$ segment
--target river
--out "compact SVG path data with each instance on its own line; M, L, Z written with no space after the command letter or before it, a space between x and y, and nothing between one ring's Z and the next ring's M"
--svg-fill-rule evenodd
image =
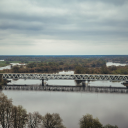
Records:
M37 91L3 91L4 94L13 99L13 104L16 105L22 105L28 112L32 112L37 111L41 114L44 115L48 112L49 113L59 113L64 122L64 125L68 128L78 128L79 126L79 119L84 115L88 113L93 115L94 118L98 117L101 123L105 125L105 124L118 125L119 128L128 128L128 121L127 123L128 115L127 108L128 104L127 99L128 101L128 94L120 94L100 93L96 93L68 92L57 92Z
M112 62L108 62L107 61L106 66L113 66L111 65L116 66L126 66L128 64L124 63L116 63Z
M5 90L7 91L2 91L4 94L13 99L13 104L16 105L22 105L28 112L32 112L37 111L41 114L44 115L48 112L49 113L59 113L61 117L63 120L64 125L68 128L78 128L79 126L79 119L84 115L88 113L88 114L92 114L94 118L98 117L100 121L103 125L107 124L116 125L120 128L128 128L128 121L127 123L128 115L127 108L128 104L127 99L128 101L128 94L123 94L105 93L101 93L81 92L65 92L35 91L12 91L14 90L9 91ZM75 81L71 80L48 80L50 81L45 81L47 84L52 85L76 85ZM95 82L90 82L89 85L98 86L119 86L123 87L123 85L119 82L107 82L93 81ZM19 81L11 80L13 81L9 84L41 84L41 80L17 80ZM62 71L64 72L58 72L61 74L72 74L75 72L71 71L66 72Z

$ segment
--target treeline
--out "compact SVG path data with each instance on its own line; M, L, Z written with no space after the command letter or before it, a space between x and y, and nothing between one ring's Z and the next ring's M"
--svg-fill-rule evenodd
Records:
M29 56L0 56L0 60L11 61L16 61L27 62L31 61L35 62L39 61L52 62L54 60L66 59L77 58L89 59L90 58L97 58L97 59L105 57L106 56L98 55L57 55L59 56L55 55L51 55L53 56L47 55L43 55L45 56L41 55L34 56L31 55Z
M12 103L12 99L8 99L7 96L6 97L3 93L1 94L0 95L0 124L2 128L27 128L25 127L30 128L65 128L65 126L63 125L61 117L60 118L59 114L55 113L52 114L48 113L44 116L43 116L37 112L31 113L27 113L27 111L21 106L14 106Z
M63 124L63 122L59 114L55 113L52 114L48 113L44 116L43 116L37 112L31 113L27 113L27 111L21 106L14 106L12 103L12 99L8 99L3 93L0 93L0 127L5 128L66 128ZM103 126L100 122L98 118L93 119L92 115L88 114L86 115L85 115L80 119L79 124L80 128L118 128L115 124L115 126L110 125L110 124Z
M111 55L110 56L106 56L102 58L107 62L111 61L112 62L126 63L128 63L128 55L113 55L115 56Z
M69 55L65 56L67 55L54 56L54 55L52 56L48 55L50 56L44 55L46 56L41 55L43 56L36 56L32 55L34 56L0 56L0 60L11 61L19 61L23 63L28 63L29 61L38 62L38 61L42 62L40 61L45 62L53 62L54 60L67 59L79 58L84 59L93 59L91 58L100 59L104 59L107 63L107 61L118 62L124 63L128 61L128 55Z
M5 65L9 63L9 62L13 62L11 63L18 61L20 63L24 63L39 62L43 62L47 63L52 62L58 62L58 63L62 61L62 62L66 62L65 61L69 63L67 64L70 64L76 61L76 59L78 64L79 62L78 63L79 59L81 64L82 60L88 60L86 61L91 60L101 59L104 60L106 62L110 61L112 62L127 63L128 63L128 55L77 55L79 56L75 55L70 55L66 56L62 55L64 56L0 56L0 60L5 60L6 63L3 63L2 61L1 65L5 64L3 65ZM88 67L88 64L87 65Z
M2 79L2 75L0 73L0 88L1 90L3 86L7 84L7 80Z
M12 67L12 69L11 70L7 69L0 71L1 72L7 72L14 73L12 72L17 73L35 73L40 72L44 73L45 72L52 71L56 72L54 71L67 70L74 70L77 66L86 67L98 67L105 66L106 64L104 60L95 58L84 59L82 58L58 58L51 60L47 60L47 62L43 61L45 62L36 62L28 63L25 67L23 66L20 67L16 66Z
M108 66L110 67L103 66L99 68L83 68L82 66L78 66L76 67L74 72L76 73L74 74L124 74L124 75L128 74L128 66L117 66L119 67L113 66Z
M128 60L128 56L97 56L93 57L83 56L72 56L74 57L68 56L60 56L56 57L52 56L36 57L35 56L31 57L22 57L17 56L13 57L9 57L5 59L8 60L6 63L10 61L19 61L26 60L29 62L25 65L27 66L20 66L22 67L16 66L12 67L12 69L8 69L0 70L0 73L51 73L55 72L54 73L64 70L74 70L75 72L75 74L128 74L128 66L117 66L119 67L114 66L106 67L106 61L114 60L113 61L119 60L123 62Z
M0 71L0 73L56 73L63 70L74 70L74 73L77 74L126 74L124 75L128 74L128 66L111 66L107 67L103 60L99 59L100 60L87 59L89 60L84 59L86 60L77 61L69 62L71 61L59 62L39 62L35 62L27 64L24 68L24 66L19 67L17 66L13 66L12 69L5 69Z

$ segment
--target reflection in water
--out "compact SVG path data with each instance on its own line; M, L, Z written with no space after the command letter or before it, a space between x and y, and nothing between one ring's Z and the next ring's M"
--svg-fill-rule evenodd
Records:
M119 128L127 128L128 124L127 120L128 118L127 106L128 106L127 98L127 94L119 94L101 93L103 94L96 93L92 93L68 92L55 92L35 91L3 91L5 95L9 96L8 97L13 99L14 106L15 105L23 105L23 106L28 112L32 112L37 111L43 115L45 115L47 112L52 113L59 113L63 120L67 128L78 128L79 119L84 115L88 113L93 115L95 117L93 118L98 117L101 123L105 125L106 124L111 123L109 124L115 125L115 124L119 126Z

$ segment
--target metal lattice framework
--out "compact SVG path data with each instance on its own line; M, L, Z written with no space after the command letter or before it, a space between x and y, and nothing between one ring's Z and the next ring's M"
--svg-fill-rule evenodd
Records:
M90 81L90 80L93 81L91 80L98 81L128 81L128 75L114 75L98 74L42 74L34 73L36 74L32 73L4 73L6 74L2 74L2 78L5 79L31 79L46 80L81 80L85 81L83 80L87 81L85 80Z

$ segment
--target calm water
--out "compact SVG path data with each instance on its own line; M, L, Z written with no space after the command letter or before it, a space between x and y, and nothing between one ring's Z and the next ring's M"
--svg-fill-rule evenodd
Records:
M0 66L0 70L7 69L11 69L11 65L7 65L9 66L1 67Z
M113 66L126 66L128 64L119 63L107 62L106 64L107 68L109 66L115 65Z
M119 127L120 128L128 128L128 120L127 122L128 117L128 113L127 109L128 105L127 99L128 101L128 96L127 94L123 94L97 93L90 93L70 92L55 92L35 91L3 91L8 97L13 99L13 104L16 105L22 105L28 112L32 112L37 111L43 115L45 115L47 112L52 113L59 113L63 120L66 127L69 128L78 128L79 119L84 115L88 113L93 115L93 118L98 117L101 123L105 125L106 124L118 125Z
M86 84L89 84L87 85L94 86L104 86L119 87L124 87L121 83L123 82L117 82L103 81L92 81ZM11 80L11 82L7 84L10 85L18 85L16 84L21 85L41 85L42 83L42 81L40 80L23 80L19 79L21 80ZM66 85L69 86L67 85L73 86L77 85L75 81L73 80L47 80L49 81L45 81L44 80L45 84L52 85Z
M68 128L78 128L79 126L79 119L84 115L88 113L93 115L94 118L98 117L101 123L105 125L105 124L118 125L119 128L128 128L128 123L127 118L128 120L128 114L127 110L128 104L127 99L128 101L128 94L121 94L103 93L99 93L79 92L57 92L37 91L4 91L2 92L8 96L8 98L13 98L13 104L16 105L22 105L28 112L32 112L37 111L44 116L47 112L52 113L59 113L62 118L64 122L64 125ZM90 86L112 86L119 87L119 86L123 87L123 85L119 82L112 82L94 81L89 83ZM76 85L75 81L71 80L48 80L50 81L44 81L48 84L55 85ZM41 84L41 80L11 80L13 81L9 84ZM71 74L75 73L72 71L66 72L62 71L64 72L59 72L59 74Z

